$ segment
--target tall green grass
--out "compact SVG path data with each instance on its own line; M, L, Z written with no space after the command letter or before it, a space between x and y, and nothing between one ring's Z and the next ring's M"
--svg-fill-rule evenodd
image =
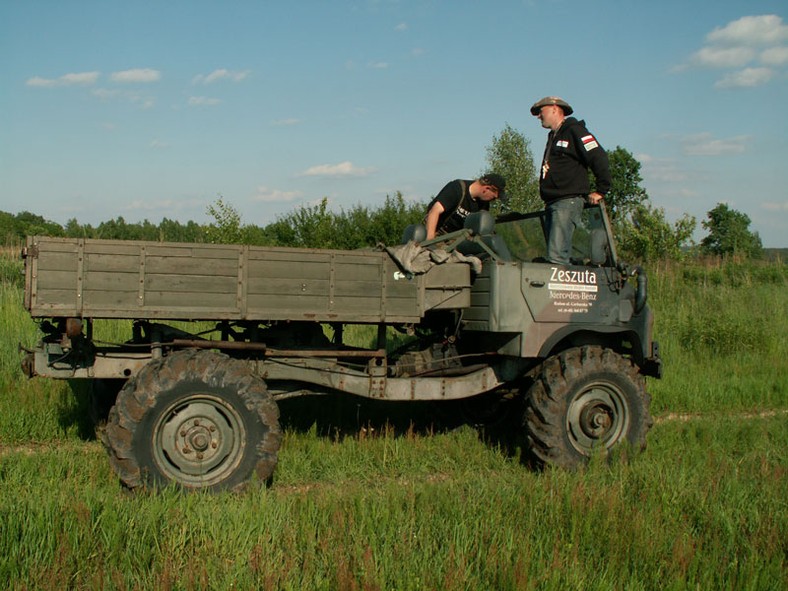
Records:
M184 495L172 490L130 497L120 492L98 445L73 443L5 454L0 467L5 494L0 499L0 576L14 588L169 589L677 589L778 589L787 582L788 528L785 502L788 437L784 417L744 423L733 419L658 424L648 452L621 466L595 462L583 473L529 472L505 455L485 446L470 428L429 437L414 435L404 439L388 434L374 438L328 441L313 434L288 434L281 455L281 466L270 489L259 487L244 495Z
M666 368L663 381L649 380L656 420L645 452L624 463L609 464L596 459L583 472L530 471L509 450L490 444L473 429L393 429L358 414L358 430L344 434L318 429L309 417L289 423L271 487L257 486L244 495L186 495L172 489L133 496L122 492L100 445L86 434L80 420L84 405L62 381L22 378L17 343L34 344L37 326L22 311L20 286L10 266L1 268L0 298L5 336L0 342L0 580L9 589L562 589L782 589L788 587L788 377L786 270L781 266L697 267L655 269L650 272L651 297ZM110 341L129 328L101 327ZM339 403L326 398L323 410Z
M655 269L650 274L650 302L655 312L655 331L665 363L665 380L650 382L655 412L708 412L788 407L788 272L788 268L780 264L730 264L719 267L693 265Z

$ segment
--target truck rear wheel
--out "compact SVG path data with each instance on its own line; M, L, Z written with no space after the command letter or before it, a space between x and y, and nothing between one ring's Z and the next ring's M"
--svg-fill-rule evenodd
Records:
M543 363L540 371L527 393L524 423L530 453L542 464L572 469L585 464L594 452L606 454L616 446L629 445L631 450L638 451L645 447L647 433L653 423L649 412L650 398L645 389L645 381L632 362L612 351L594 345L565 351Z
M125 385L111 411L103 437L113 467L124 484L132 489L173 483L186 489L227 490L240 491L255 476L262 481L270 477L276 465L281 436L278 408L262 380L251 374L244 364L217 352L186 350L150 363Z

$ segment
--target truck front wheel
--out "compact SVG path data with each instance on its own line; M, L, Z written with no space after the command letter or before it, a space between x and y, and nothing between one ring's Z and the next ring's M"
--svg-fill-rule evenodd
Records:
M594 452L605 454L618 445L628 444L631 450L638 451L645 447L647 433L653 423L649 411L650 398L645 389L645 381L632 362L612 351L594 346L586 346L567 350L545 361L527 393L524 426L528 441L527 448L540 464L572 469L585 464Z
M281 439L278 408L261 380L250 373L243 363L216 352L186 350L150 363L125 385L111 411L103 438L113 467L124 484L132 489L173 483L186 489L223 490L241 490L255 476L264 482L273 472Z

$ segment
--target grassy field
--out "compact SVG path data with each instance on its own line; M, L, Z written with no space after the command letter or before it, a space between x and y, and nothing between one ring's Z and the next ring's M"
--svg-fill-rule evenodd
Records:
M665 379L649 381L655 423L645 452L625 463L608 464L595 460L584 472L531 471L509 450L490 445L472 427L394 428L373 420L381 411L350 400L321 399L307 416L297 404L283 407L286 433L272 486L255 486L245 495L182 494L175 490L130 496L119 487L86 414L85 397L62 382L22 377L17 346L36 342L36 326L22 310L18 261L0 258L0 314L5 333L0 346L0 580L10 589L342 589L354 590L489 589L788 589L788 271L778 264L701 266L652 269L649 284L665 366ZM338 414L353 428L326 429L325 417Z

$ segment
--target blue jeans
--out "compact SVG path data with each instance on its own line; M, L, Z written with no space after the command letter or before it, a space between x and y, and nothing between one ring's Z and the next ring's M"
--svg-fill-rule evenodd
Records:
M568 265L571 251L573 234L576 227L580 224L585 199L579 196L557 200L546 204L547 240L547 260L552 263Z

